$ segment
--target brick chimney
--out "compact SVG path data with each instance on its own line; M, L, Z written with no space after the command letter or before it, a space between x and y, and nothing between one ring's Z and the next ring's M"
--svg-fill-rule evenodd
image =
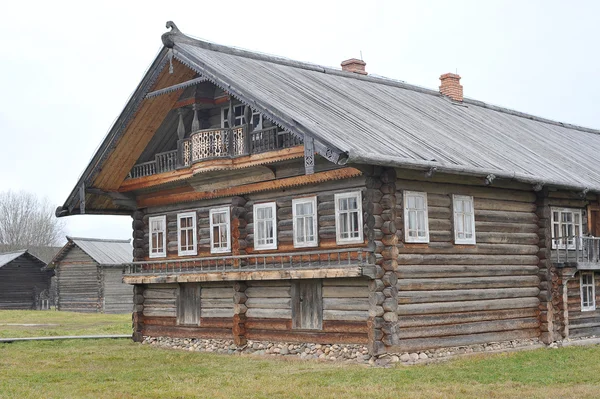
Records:
M447 73L440 76L441 86L439 87L440 93L449 97L453 100L463 102L463 87L460 83L461 75L451 73Z
M363 61L358 59L352 58L347 60L346 60L341 63L342 69L342 70L347 72L351 72L363 75L367 75L367 72L365 70L366 63Z

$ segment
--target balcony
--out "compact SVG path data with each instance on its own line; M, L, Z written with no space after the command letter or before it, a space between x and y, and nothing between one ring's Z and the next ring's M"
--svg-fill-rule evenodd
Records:
M558 267L575 267L580 270L600 270L600 237L573 236L561 237L553 239L552 261Z
M217 281L267 280L324 278L364 277L375 278L375 266L368 263L367 254L363 249L352 248L346 249L316 251L226 256L134 262L126 265L126 270L123 281L130 284L167 283Z
M138 178L188 167L197 162L221 158L233 158L283 149L292 147L302 144L302 140L287 132L280 131L275 127L247 132L247 125L242 127L201 130L191 133L188 138L179 141L177 150L169 151L156 154L154 160L137 164L131 170L128 178Z

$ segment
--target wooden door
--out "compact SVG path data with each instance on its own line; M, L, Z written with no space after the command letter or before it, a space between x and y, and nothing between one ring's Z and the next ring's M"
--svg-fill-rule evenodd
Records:
M596 237L600 237L600 205L588 205L588 233Z
M297 329L314 329L318 330L322 329L323 311L322 284L322 280L302 280L298 281L293 281L291 286L292 320L292 328Z
M177 323L180 325L199 325L200 321L200 285L195 283L186 283L184 284L180 284L177 306Z

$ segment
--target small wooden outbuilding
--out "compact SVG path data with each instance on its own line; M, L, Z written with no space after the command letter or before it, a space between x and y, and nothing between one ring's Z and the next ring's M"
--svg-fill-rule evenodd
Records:
M0 253L0 309L48 309L50 305L49 301L51 278L54 271L42 271L45 265L43 261L30 253L26 249L7 253Z
M113 240L89 238L79 238L67 236L67 243L48 265L48 269L54 269L56 273L57 295L57 310L82 312L127 313L132 311L133 297L132 286L122 283L123 264L132 261L132 248L129 240Z

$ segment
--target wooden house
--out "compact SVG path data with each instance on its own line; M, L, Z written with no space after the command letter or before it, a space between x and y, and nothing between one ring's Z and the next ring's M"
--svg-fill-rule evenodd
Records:
M50 290L52 271L43 271L42 269L46 266L45 262L33 255L27 250L20 250L4 253L0 253L0 310L5 309L22 309L45 310L50 308Z
M56 284L57 306L58 310L80 312L131 313L133 305L133 292L131 286L122 282L124 265L132 261L132 249L130 240L108 240L104 239L71 237L67 236L68 241L49 264L48 269L54 270L56 274Z
M458 74L442 74L439 92L367 74L363 60L345 60L340 70L204 42L185 36L170 22L171 31L163 34L163 47L57 216L93 213L133 216L133 256L123 280L134 286L134 339L155 336L229 338L242 345L247 339L331 343L366 343L374 354L538 338L547 343L569 337L600 333L600 310L596 310L598 257L600 171L594 166L600 143L600 131L548 120L465 98Z

